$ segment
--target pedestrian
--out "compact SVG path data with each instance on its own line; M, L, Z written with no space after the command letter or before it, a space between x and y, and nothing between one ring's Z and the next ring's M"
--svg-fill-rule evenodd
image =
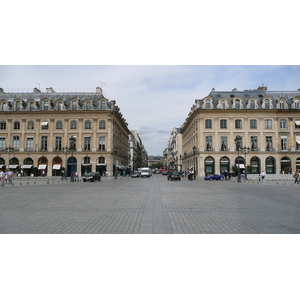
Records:
M262 180L261 179L261 175L259 173L258 177L258 181Z
M225 170L224 175L226 182L227 180L228 174L227 170Z
M12 173L12 171L8 169L7 175L8 177L7 176L8 184L12 184L13 171Z
M299 185L299 174L298 170L296 170L293 176L295 180L294 183L298 183Z
M43 178L45 174L45 170L42 170L42 176Z
M266 172L262 171L261 176L262 182L264 182L265 178L265 173Z
M4 185L4 172L3 173L2 169L0 169L0 182L2 182L2 180Z

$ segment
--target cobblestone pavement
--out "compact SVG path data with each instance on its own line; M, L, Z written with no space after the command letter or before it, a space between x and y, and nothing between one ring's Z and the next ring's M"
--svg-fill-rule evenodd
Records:
M63 182L56 180L48 182L44 180L34 184L24 180L20 186L20 181L15 181L13 186L0 187L0 234L135 234L295 234L300 233L300 209L299 186L288 183L283 184L269 183L264 184L223 182L205 182L204 180L188 181L184 179L180 181L168 181L166 177L155 173L151 178L103 178L101 182Z

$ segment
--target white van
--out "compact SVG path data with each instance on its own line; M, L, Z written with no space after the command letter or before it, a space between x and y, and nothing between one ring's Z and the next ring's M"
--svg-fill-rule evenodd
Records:
M150 168L141 168L141 179L142 177L146 177L150 178L151 174Z

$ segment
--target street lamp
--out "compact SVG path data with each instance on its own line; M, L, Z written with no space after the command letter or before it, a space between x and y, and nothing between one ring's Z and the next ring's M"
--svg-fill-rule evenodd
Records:
M7 154L8 152L8 163L7 168L9 168L10 160L10 154L14 152L15 149L12 147L6 147L5 150Z
M73 164L73 160L74 160L73 154L75 146L76 138L75 136L71 136L69 140L70 140L71 157L71 182L74 182Z
M249 147L243 146L245 147L241 147L241 150L245 156L245 180L247 180L247 169L246 160L246 156L250 151L250 147L248 146Z
M240 184L241 180L240 171L239 156L239 151L241 147L242 137L243 136L237 135L234 141L235 141L237 152L238 150L238 162L237 160L238 164L238 181Z
M196 180L196 153L197 147L195 146L193 147L194 161L194 180Z

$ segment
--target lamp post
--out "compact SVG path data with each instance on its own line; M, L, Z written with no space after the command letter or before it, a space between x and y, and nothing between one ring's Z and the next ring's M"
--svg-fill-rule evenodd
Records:
M66 156L65 169L64 176L67 181L67 154L70 149L68 148L70 147L65 146L67 147L62 147L62 151L64 152Z
M14 152L15 149L12 147L6 147L5 150L7 154L8 152L8 163L7 168L9 168L10 160L10 154Z
M179 157L180 161L180 172L182 172L182 157L181 153Z
M71 157L71 182L74 182L73 164L73 160L74 160L73 154L75 146L76 138L75 136L71 136L69 140L70 140Z
M193 147L194 161L194 180L196 180L196 150L197 150L196 146Z
M235 141L237 152L238 150L238 181L240 184L241 180L240 171L239 156L239 151L241 147L241 145L242 137L239 135L237 135L234 141Z
M247 165L246 156L250 151L250 147L248 146L249 147L243 146L245 147L241 147L241 150L245 156L245 180L247 180L247 166L246 163Z

